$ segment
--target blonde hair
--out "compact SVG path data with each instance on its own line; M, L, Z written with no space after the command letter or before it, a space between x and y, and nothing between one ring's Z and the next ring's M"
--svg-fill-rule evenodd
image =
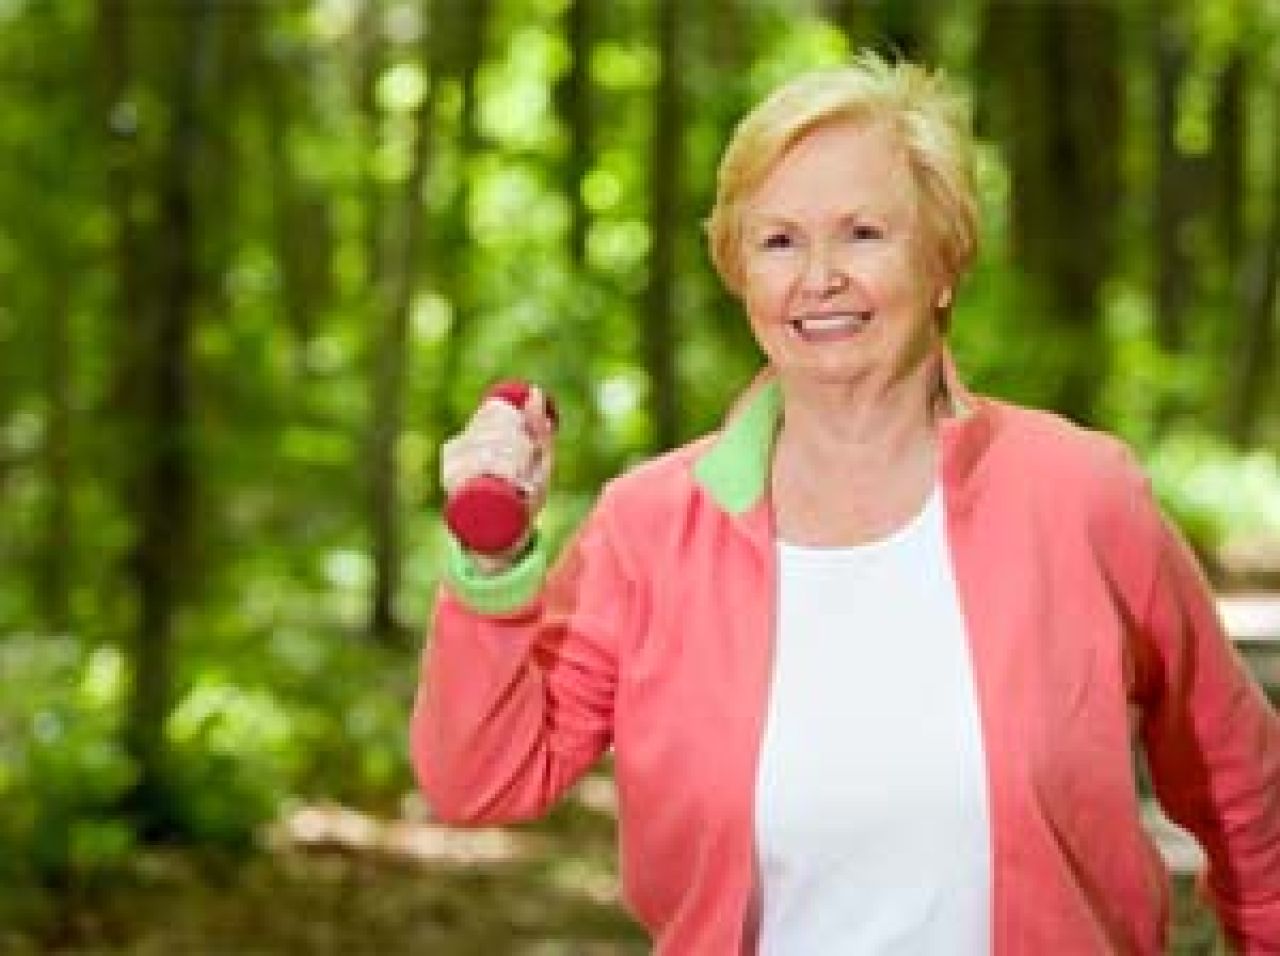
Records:
M848 66L810 71L780 86L741 120L724 152L718 171L716 201L706 224L712 260L724 284L735 293L741 292L741 214L743 204L790 147L816 128L841 122L885 123L904 148L914 187L927 256L943 281L954 282L970 267L977 251L979 222L973 144L967 100L951 86L940 71L931 72L907 61L891 63L873 52L863 52Z

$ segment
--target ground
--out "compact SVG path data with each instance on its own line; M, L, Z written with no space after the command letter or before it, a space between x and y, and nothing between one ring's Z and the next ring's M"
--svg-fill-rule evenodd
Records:
M129 954L135 956L254 954L504 956L631 956L650 952L645 935L619 905L615 863L612 787L604 774L593 774L548 819L526 826L457 832L431 823L417 798L407 797L398 814L377 816L331 805L297 807L265 837L260 851L247 857L222 858L180 849L153 850L137 855L126 872L98 886L69 888L51 905L29 908L23 929L0 929L0 954ZM1184 880L1177 883L1173 954L1213 954L1216 928Z

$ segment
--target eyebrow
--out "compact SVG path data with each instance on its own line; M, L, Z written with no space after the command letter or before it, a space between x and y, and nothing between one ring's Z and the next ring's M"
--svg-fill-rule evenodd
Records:
M757 229L780 225L795 225L797 221L779 212L748 210L743 215L744 228ZM875 209L863 206L840 213L835 220L840 224L866 220L886 221L892 218L891 211L886 209Z

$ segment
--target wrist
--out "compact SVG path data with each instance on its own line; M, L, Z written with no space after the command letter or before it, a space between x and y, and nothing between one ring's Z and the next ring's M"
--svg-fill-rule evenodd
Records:
M532 530L526 532L522 539L510 549L499 554L489 555L468 550L467 555L472 564L480 574L487 577L499 575L511 569L527 552L533 537Z

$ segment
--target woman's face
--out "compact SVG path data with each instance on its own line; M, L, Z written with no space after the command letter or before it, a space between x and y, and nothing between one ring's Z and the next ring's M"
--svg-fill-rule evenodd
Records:
M782 376L825 382L846 382L872 376L897 377L932 351L940 335L934 314L949 302L950 290L934 279L925 264L913 184L904 154L887 131L876 124L840 123L817 128L792 145L744 204L742 238L743 301L757 341Z

